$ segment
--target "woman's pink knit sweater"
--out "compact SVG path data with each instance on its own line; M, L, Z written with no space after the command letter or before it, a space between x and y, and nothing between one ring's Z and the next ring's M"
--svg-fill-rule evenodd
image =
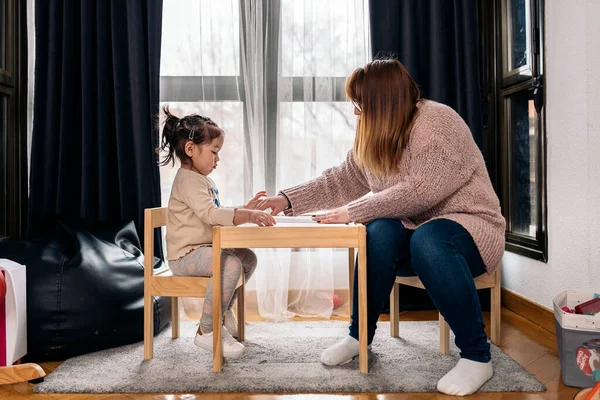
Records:
M482 155L475 143L468 127L461 117L450 107L431 101L420 101L408 144L403 152L398 174L380 180L370 172L357 167L351 150L342 165L325 170L322 175L306 183L282 191L290 200L291 208L285 212L290 216L320 210L327 210L347 205L350 220L366 224L380 218L400 219L406 228L413 229L433 219L443 218L455 221L461 225L471 234L490 273L498 266L503 255L505 242L505 220L502 216L498 198L491 184ZM371 196L363 196L370 192Z

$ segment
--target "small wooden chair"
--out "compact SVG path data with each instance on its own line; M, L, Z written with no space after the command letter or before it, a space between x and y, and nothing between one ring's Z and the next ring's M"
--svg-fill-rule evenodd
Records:
M477 289L491 288L491 324L490 328L491 334L491 340L494 344L498 345L500 341L501 329L501 276L500 265L492 275L485 273L479 276L474 279L475 283ZM390 295L390 331L392 337L399 337L399 312L398 308L399 296L399 284L425 289L419 278L415 276L407 277L397 276ZM440 339L440 353L444 354L448 354L449 350L449 327L442 315L439 313Z
M36 383L46 375L43 369L38 364L30 363L26 363L24 364L20 364L0 367L0 385L29 381L32 383Z
M174 276L166 265L158 271L154 271L154 229L166 225L167 208L152 208L145 210L144 229L144 359L153 359L154 309L153 296L172 296L172 338L179 338L179 297L205 297L210 280L210 277ZM245 321L244 308L244 283L243 274L237 290L238 341L243 341ZM221 290L213 281L213 291ZM217 352L213 346L213 355Z

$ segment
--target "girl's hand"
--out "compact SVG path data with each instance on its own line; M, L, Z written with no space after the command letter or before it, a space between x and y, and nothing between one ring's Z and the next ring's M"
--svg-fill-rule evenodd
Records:
M253 223L259 226L270 226L275 225L275 221L273 217L267 213L266 213L262 211L250 211L249 222Z
M261 210L265 210L269 208L272 210L270 215L276 215L285 209L290 205L286 197L281 195L266 197L264 199L260 200L255 209Z
M345 206L332 210L326 213L315 216L312 219L321 223L327 224L344 223L350 223L351 221L348 212L348 206Z
M246 209L257 209L257 204L263 199L267 196L267 192L263 190L264 191L260 191L250 200L248 202L244 207Z

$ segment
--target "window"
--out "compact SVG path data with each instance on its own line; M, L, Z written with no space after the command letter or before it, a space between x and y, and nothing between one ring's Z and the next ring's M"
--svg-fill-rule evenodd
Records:
M219 183L220 192L233 197L226 199L225 204L243 204L243 195L237 187L242 179L241 173L243 166L238 155L243 153L240 147L243 143L244 113L241 100L243 88L240 71L240 28L240 4L238 0L221 1L172 0L164 2L161 61L160 94L161 105L168 104L172 112L179 116L195 113L210 117L227 133L226 141L219 157L224 160L214 174ZM162 204L166 206L170 195L171 185L177 170L169 165L160 168Z
M0 0L0 240L20 237L24 234L27 200L26 175L26 136L24 119L25 115L21 106L21 100L26 99L19 91L24 86L20 80L27 75L18 70L19 65L26 68L27 64L25 59L26 43L20 34L20 27L24 27L25 9L25 2L17 0Z
M221 152L219 166L211 176L219 187L222 205L240 205L264 188L272 196L278 190L307 181L344 160L353 143L356 124L352 106L344 94L346 77L356 68L365 64L369 57L367 0L266 0L259 2L243 0L164 0L163 12L160 91L160 100L179 116L194 112L210 117L225 130L225 145ZM274 320L287 319L294 315L330 317L334 289L348 284L346 253L323 249L308 251L284 249L268 250L256 250L261 263L250 284L255 286L259 312L263 317ZM176 168L161 167L162 203L167 204Z
M495 140L495 144L488 149L488 160L495 160L492 170L504 215L507 221L506 250L543 261L547 259L545 145L543 79L543 0L498 0L494 2L480 2L481 11L484 73L483 86L488 96L486 132L489 141Z
M367 15L363 13L367 3L361 0L333 0L326 2L315 0L269 0L261 4L261 10L250 10L254 5L242 0L211 1L207 0L165 0L163 11L160 93L161 104L167 104L178 116L196 112L210 117L226 131L225 147L220 153L221 163L212 176L218 182L223 204L241 204L253 195L253 191L265 188L272 195L278 190L307 180L343 160L353 143L355 124L351 106L344 94L345 78L357 67L368 61ZM161 167L162 203L166 205L176 168ZM254 60L245 64L243 59L250 51ZM254 37L257 23L260 38Z
M365 64L368 57L364 34L366 23L360 20L365 16L360 8L362 2L342 0L330 0L324 3L317 0L280 0L279 21L272 19L272 25L281 27L279 52L281 56L281 62L277 64L277 59L268 59L267 69L273 71L278 78L276 82L278 92L277 117L268 119L267 124L278 122L277 130L272 129L274 140L268 141L267 153L270 158L268 165L276 165L276 177L268 176L267 186L273 190L286 188L318 176L323 170L341 162L353 145L355 125L353 110L345 95L345 79L354 69Z

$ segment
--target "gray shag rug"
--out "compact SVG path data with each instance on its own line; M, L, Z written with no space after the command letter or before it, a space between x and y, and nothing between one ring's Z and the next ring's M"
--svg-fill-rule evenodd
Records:
M259 322L246 323L246 353L241 358L224 361L222 373L212 373L212 355L192 344L196 326L190 322L182 322L180 339L171 340L170 329L166 329L155 338L153 360L143 361L143 342L72 358L63 363L33 389L38 393L111 393L156 392L170 393L185 392L242 392L275 393L436 392L437 381L456 364L458 359L457 348L452 345L450 355L440 355L439 350L439 331L437 322L400 322L401 339L389 336L389 322L381 322L369 355L369 374L360 374L357 358L343 366L327 367L319 362L321 351L347 335L347 323L339 321L319 322L285 322L281 323ZM545 391L546 387L493 344L492 357L495 374L480 390L486 392Z

